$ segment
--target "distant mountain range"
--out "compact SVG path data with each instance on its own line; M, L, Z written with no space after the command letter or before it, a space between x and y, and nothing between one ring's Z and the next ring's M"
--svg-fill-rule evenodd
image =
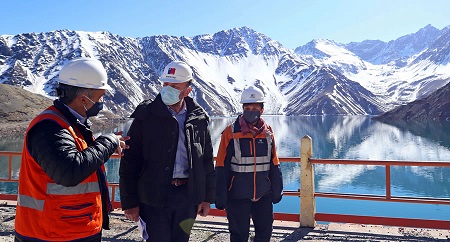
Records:
M439 89L428 96L422 99L416 100L412 102L407 105L397 107L375 118L387 122L395 120L402 120L406 121L411 120L436 120L450 121L450 82L447 85Z
M328 40L314 40L293 50L284 47L278 42L247 27L238 28L191 37L180 37L161 35L139 38L123 37L106 32L89 32L62 30L43 33L26 33L13 36L0 35L0 83L18 86L35 93L53 97L59 71L67 61L79 56L94 57L102 61L108 72L108 83L115 89L106 96L107 107L116 114L128 116L142 99L152 99L158 94L161 84L158 79L166 64L173 60L183 60L193 68L195 80L192 95L212 116L233 115L241 111L239 100L241 91L248 85L256 85L266 94L267 102L264 111L268 114L307 115L377 115L396 107L426 97L450 82L450 26L440 30L428 25L417 32L388 42L373 40L343 44Z

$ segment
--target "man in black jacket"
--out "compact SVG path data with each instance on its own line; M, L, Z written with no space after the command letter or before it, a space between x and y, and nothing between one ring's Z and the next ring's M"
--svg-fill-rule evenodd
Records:
M30 124L25 137L19 180L19 187L15 226L16 232L16 241L101 241L101 228L109 229L108 213L110 209L109 196L104 171L104 164L114 152L121 155L123 149L127 148L125 141L128 137L123 137L119 134L108 134L99 136L95 141L87 118L97 115L103 106L102 98L109 87L107 83L107 73L100 61L89 58L79 58L71 61L62 68L59 74L59 85L57 89L59 99L55 100L53 105L36 117Z
M193 99L187 96L193 88L189 86L193 79L191 68L183 62L175 61L167 65L161 78L163 85L161 92L153 101L143 101L131 116L134 120L128 132L130 149L125 152L121 160L119 173L120 177L120 192L121 202L127 218L134 221L139 221L139 216L146 224L146 229L149 237L147 241L188 241L191 229L197 214L205 217L210 209L210 205L215 199L215 177L211 139L208 128L209 118L207 114Z

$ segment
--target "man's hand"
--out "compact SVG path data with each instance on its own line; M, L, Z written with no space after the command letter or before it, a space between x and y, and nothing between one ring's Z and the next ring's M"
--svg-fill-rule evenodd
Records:
M139 207L135 207L135 208L126 209L124 212L126 218L135 222L138 222L139 220Z
M203 217L207 216L210 210L210 203L206 202L202 202L202 203L198 205L197 214L198 214Z
M130 146L126 145L125 141L130 139L130 137L128 136L122 137L123 131L118 131L120 132L115 133L116 136L119 140L119 145L115 152L116 153L120 156L123 156L123 150L130 148L128 147Z

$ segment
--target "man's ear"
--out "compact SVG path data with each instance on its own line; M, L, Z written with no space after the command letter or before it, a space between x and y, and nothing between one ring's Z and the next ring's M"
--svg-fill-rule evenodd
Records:
M188 96L192 90L192 87L190 86L186 89L186 93L185 96Z
M78 97L76 98L81 104L86 105L88 101L84 95L78 95L80 96L76 96Z

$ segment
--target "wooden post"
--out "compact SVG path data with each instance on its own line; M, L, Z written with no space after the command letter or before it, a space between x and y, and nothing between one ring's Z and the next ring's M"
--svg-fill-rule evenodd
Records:
M300 174L301 178L300 197L300 227L315 227L315 210L316 212L314 193L314 170L312 165L309 161L309 158L312 157L312 139L307 134L301 140L301 167Z

